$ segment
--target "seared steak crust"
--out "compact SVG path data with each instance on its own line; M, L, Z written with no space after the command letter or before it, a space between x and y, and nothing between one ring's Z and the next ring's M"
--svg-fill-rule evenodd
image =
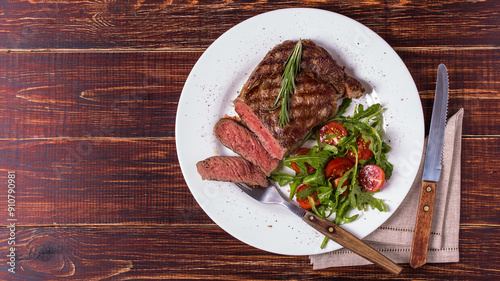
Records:
M277 167L279 163L279 159L272 158L259 141L253 132L252 132L241 123L231 118L223 118L218 121L214 127L214 133L221 143L259 168L268 177Z
M237 156L213 156L201 161L196 164L198 173L200 174L203 180L227 181L235 183L245 183L252 186L257 186L268 187L268 182L266 176L256 167L241 157Z
M356 98L364 94L364 87L355 79L346 75L344 68L339 66L326 50L318 46L312 40L302 40L303 48L301 64L301 70L296 78L296 92L290 96L291 107L289 112L290 120L289 124L282 128L278 125L280 109L270 110L273 106L281 87L281 79L286 61L297 41L286 41L272 49L255 69L243 87L241 92L234 102L236 111L246 126L254 132L268 152L275 158L281 159L296 150L307 133L315 126L327 120L337 109L337 99L344 97Z

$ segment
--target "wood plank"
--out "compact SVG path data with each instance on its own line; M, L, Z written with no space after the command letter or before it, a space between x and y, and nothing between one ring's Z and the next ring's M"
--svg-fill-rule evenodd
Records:
M7 171L16 171L17 187L16 213L20 220L19 225L115 224L139 225L154 224L209 224L213 223L196 202L185 183L179 167L173 139L152 140L138 139L99 139L59 140L38 140L0 141L0 178L7 182ZM500 193L492 192L498 183L498 169L500 162L499 138L465 138L463 142L462 167L462 197L461 216L463 224L498 224ZM0 222L6 221L7 212L0 212Z
M201 52L157 52L123 53L22 53L0 54L0 138L106 137L173 137L177 104L184 83ZM450 72L450 95L449 110L450 116L460 108L465 108L464 135L499 135L500 119L500 90L498 86L500 79L500 53L496 50L440 50L402 49L397 52L406 64L415 81L421 97L428 129L434 93L437 64L445 62Z
M202 3L187 1L100 1L62 1L58 0L30 1L2 1L0 24L0 49L45 49L49 48L76 49L96 49L135 48L139 49L166 48L170 49L187 48L206 48L225 31L244 20L261 13L282 8L302 7L319 8L339 13L359 21L374 30L393 46L400 47L445 46L498 46L499 33L498 16L500 9L497 0L473 1L463 1L453 0L434 2L408 1L402 2L367 1L311 1L303 3L293 3L289 1L260 1L243 5L236 1L211 1Z
M450 94L449 92L448 114L449 118L461 108L464 108L464 122L463 135L500 135L500 86L500 73L496 70L500 68L500 52L496 50L472 51L467 49L457 50L404 50L397 51L407 67L415 82L421 98L426 126L426 135L430 124L436 80L437 67L440 63L444 63L448 70Z
M498 225L500 221L499 217L500 213L500 207L495 202L500 202L500 196L495 195L495 189L498 185L500 161L500 138L468 138L463 140L462 147L462 162L461 177L462 181L461 190L461 204L460 221L464 223L481 223L486 222Z
M22 219L22 224L90 224L115 223L138 224L159 223L166 224L211 223L211 221L199 207L189 192L178 165L174 140L170 138L161 140L132 140L126 139L118 140L100 139L24 141L0 141L0 168L3 177L7 177L7 171L15 171L17 181L16 194L17 198L16 203L17 216ZM0 213L0 217L5 218L6 213Z
M313 271L307 256L285 256L268 253L249 246L235 239L216 226L205 226L189 225L183 226L149 227L63 227L19 228L15 230L15 274L9 273L7 261L11 246L7 244L10 233L7 228L0 229L0 278L4 280L37 280L49 278L53 280L99 280L107 278L123 280L127 279L212 280L321 280L327 278L337 278L350 279L354 276L363 279L388 280L394 277L373 265L365 266L333 268ZM482 227L461 227L460 232L460 262L447 264L427 264L415 271L407 265L398 279L405 280L426 279L430 276L436 280L457 278L471 280L493 280L500 269L500 259L497 253L500 239L497 234L500 229L499 225Z
M200 54L188 52L176 53L101 53L97 54L77 53L6 54L0 55L0 119L2 123L0 137L17 138L33 137L37 138L58 137L107 137L112 136L173 137L177 103L184 83L192 67Z

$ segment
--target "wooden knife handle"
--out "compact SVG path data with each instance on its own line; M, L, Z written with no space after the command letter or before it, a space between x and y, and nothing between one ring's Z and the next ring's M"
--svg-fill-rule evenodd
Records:
M302 218L308 224L323 234L339 244L361 256L388 271L397 275L404 269L353 235L331 222L318 216L312 212L306 211Z
M423 181L420 196L417 212L417 215L411 251L410 260L410 267L417 268L425 264L427 259L427 254L433 215L435 198L435 192L436 184L435 182Z

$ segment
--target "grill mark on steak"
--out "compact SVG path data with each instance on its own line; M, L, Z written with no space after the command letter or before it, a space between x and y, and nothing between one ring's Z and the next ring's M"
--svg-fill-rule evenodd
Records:
M295 81L297 87L295 93L290 96L289 124L282 128L278 125L280 109L266 110L266 108L272 108L281 88L281 79L285 66L286 61L297 41L286 41L273 48L264 58L252 73L243 87L241 92L234 102L235 110L247 127L255 133L262 144L272 157L281 159L296 150L307 133L315 126L327 120L337 109L337 99L344 97L358 98L365 92L360 82L346 74L343 67L339 66L327 51L310 40L302 40L303 48L301 64L301 70L298 74Z
M218 121L214 127L214 133L221 143L248 161L256 166L268 177L277 167L279 163L279 159L272 158L259 141L253 132L252 132L242 124L236 120L229 118L223 118Z
M213 156L201 161L196 164L198 173L200 174L203 180L226 181L236 183L243 183L254 186L268 187L268 180L262 171L243 158L238 156Z

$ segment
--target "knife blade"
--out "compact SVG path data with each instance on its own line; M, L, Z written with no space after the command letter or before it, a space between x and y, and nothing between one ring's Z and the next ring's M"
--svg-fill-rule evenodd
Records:
M427 260L427 254L434 208L435 194L436 185L440 178L441 170L441 164L445 130L449 87L447 69L443 63L438 66L436 87L430 127L426 150L420 197L417 211L417 215L410 257L410 267L417 268L425 264Z

